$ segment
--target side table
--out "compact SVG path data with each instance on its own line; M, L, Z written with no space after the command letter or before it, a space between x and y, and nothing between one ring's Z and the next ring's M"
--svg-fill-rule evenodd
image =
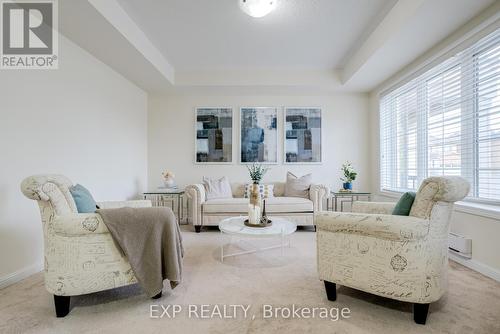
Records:
M170 207L176 216L180 224L184 222L184 189L175 189L159 188L159 189L143 193L144 199L151 201L153 206L163 206Z
M338 211L338 205L340 201L340 211L343 212L344 210L344 203L346 202L351 203L351 207L354 201L358 201L360 197L364 198L369 201L371 200L371 192L341 191L331 191L330 196L327 200L327 210L334 211Z

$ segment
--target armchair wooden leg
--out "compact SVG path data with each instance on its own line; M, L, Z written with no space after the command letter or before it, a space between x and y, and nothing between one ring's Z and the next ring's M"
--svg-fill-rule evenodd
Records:
M324 283L327 296L327 299L330 301L336 301L337 296L336 289L336 283L329 282L325 280Z
M56 315L59 318L64 317L69 313L70 309L70 296L60 296L54 295L54 300Z
M194 228L195 226L195 231L196 233L200 233L201 231L201 225L195 225Z
M425 325L428 313L429 305L430 304L421 304L415 303L414 306L414 319L415 323Z

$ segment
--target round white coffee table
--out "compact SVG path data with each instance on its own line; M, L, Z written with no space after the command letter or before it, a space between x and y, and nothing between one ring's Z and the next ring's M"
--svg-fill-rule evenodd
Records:
M272 246L231 253L224 252L224 241L221 242L221 262L223 262L225 258L234 256L247 254L270 249L281 248L281 255L283 255L285 246L290 246L290 241L288 237L297 230L296 224L280 217L269 217L272 221L272 225L268 227L249 227L244 225L244 221L249 218L246 216L241 216L239 217L233 217L222 220L219 224L219 228L222 234L225 234L231 237L229 243L231 244L233 236L237 237L252 238L280 238L280 244Z

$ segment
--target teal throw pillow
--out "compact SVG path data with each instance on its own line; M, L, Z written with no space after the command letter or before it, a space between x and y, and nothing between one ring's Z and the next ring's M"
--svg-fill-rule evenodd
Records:
M410 211L413 203L415 199L416 193L414 192L405 192L401 197L397 203L393 210L392 215L396 215L409 216Z
M96 211L97 205L91 194L88 189L78 183L77 185L73 186L69 188L71 194L75 202L77 209L78 213L93 213Z

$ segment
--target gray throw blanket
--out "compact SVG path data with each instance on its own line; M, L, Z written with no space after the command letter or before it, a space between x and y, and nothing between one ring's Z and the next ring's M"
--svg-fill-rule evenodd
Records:
M182 258L184 253L180 230L175 216L170 208L162 207L134 208L125 207L113 209L100 209L96 211L102 218L113 238L126 256L139 283L148 295L152 297L158 294L162 291L164 279L168 279L173 289L182 279Z

